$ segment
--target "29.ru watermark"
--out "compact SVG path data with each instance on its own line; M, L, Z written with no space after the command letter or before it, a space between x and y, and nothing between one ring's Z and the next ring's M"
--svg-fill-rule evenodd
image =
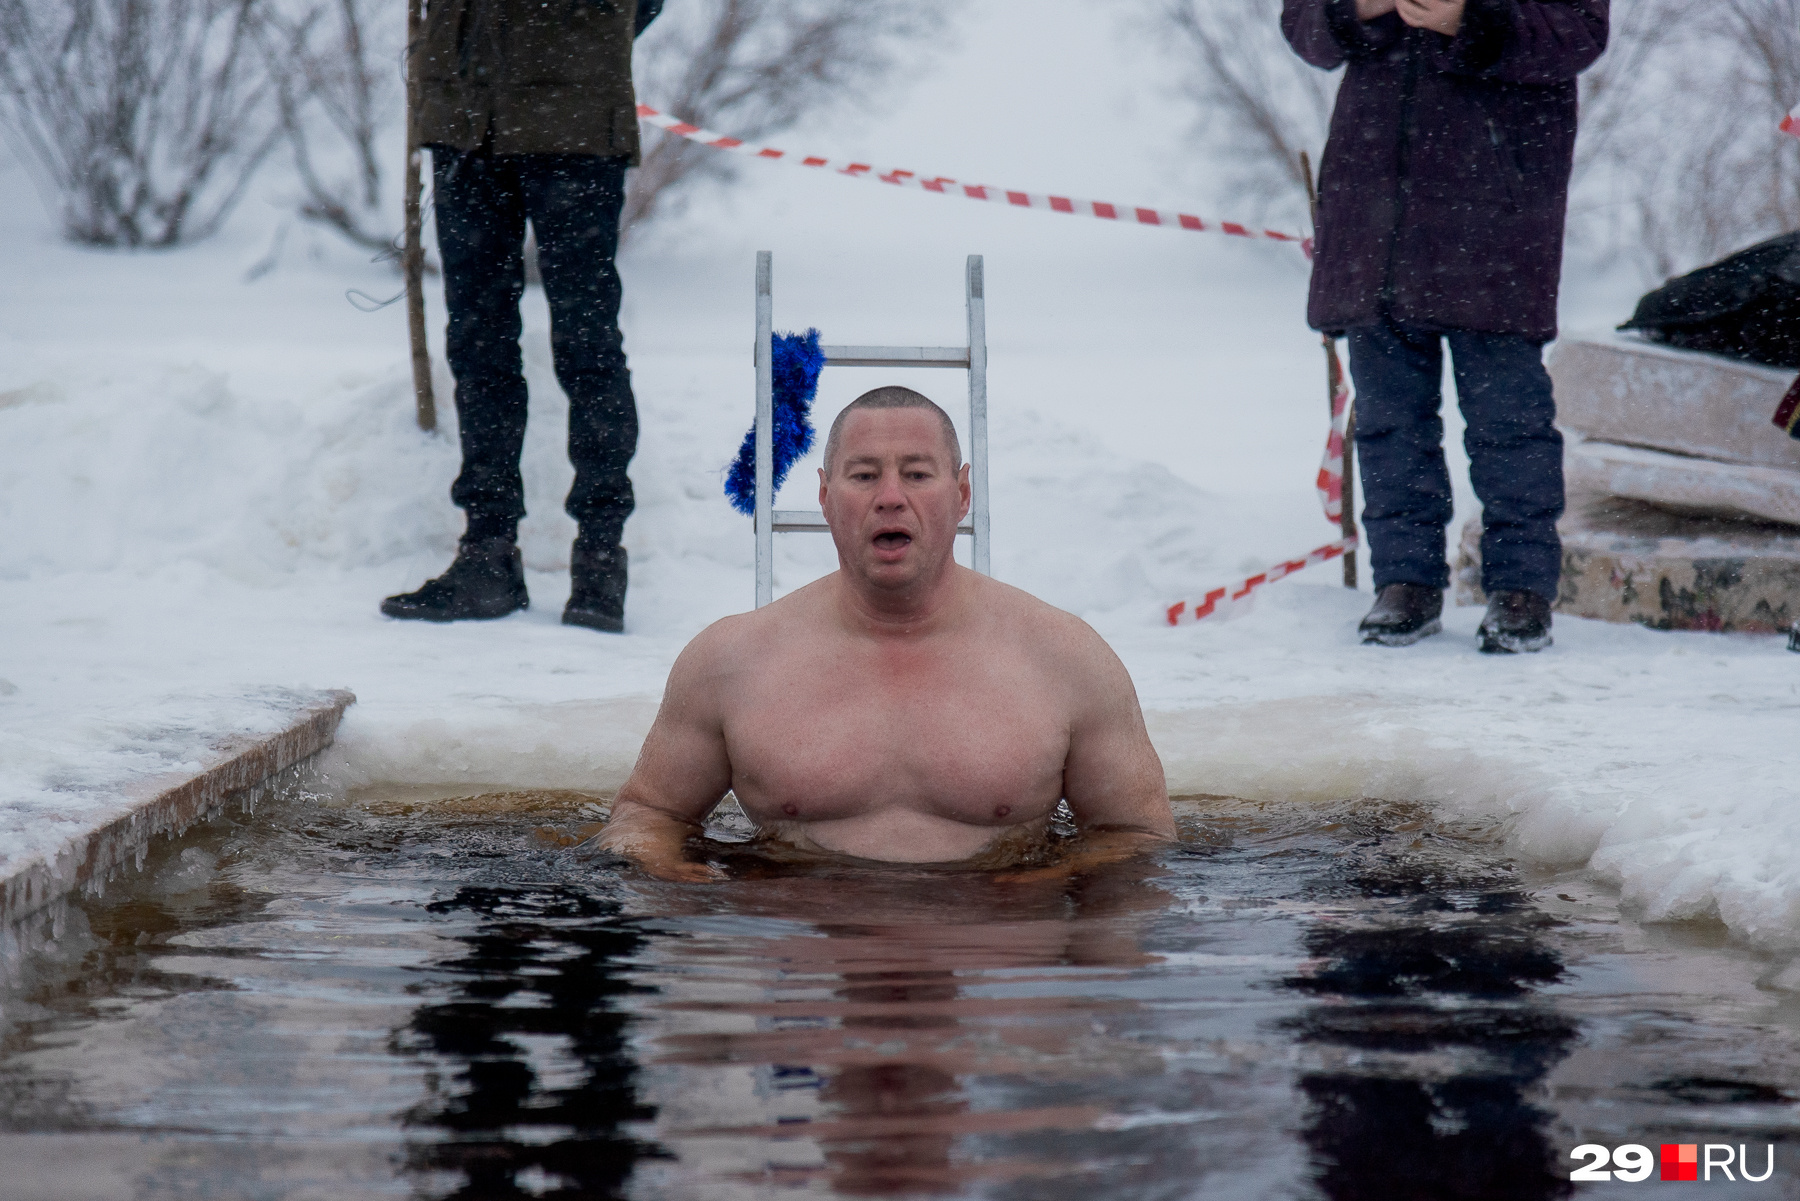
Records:
M1766 1181L1773 1175L1775 1164L1774 1145L1766 1145L1766 1157L1760 1174L1752 1173L1752 1149L1744 1145L1712 1144L1659 1144L1659 1155L1654 1156L1648 1146L1628 1144L1610 1148L1597 1144L1583 1144L1570 1152L1570 1158L1585 1162L1569 1174L1572 1181L1593 1182L1613 1181L1638 1182L1648 1179L1652 1171L1660 1165L1660 1181L1713 1181L1715 1172L1721 1173L1723 1180L1757 1182Z

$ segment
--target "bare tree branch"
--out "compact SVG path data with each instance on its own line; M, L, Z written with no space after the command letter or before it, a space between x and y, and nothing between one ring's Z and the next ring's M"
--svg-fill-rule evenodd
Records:
M1611 45L1599 63L1582 77L1582 121L1571 200L1570 246L1591 258L1630 261L1648 278L1661 278L1772 234L1800 227L1800 144L1776 131L1778 119L1800 96L1800 0L1614 0ZM1207 165L1220 201L1264 206L1263 219L1290 219L1304 211L1296 156L1304 148L1316 155L1324 142L1336 77L1304 66L1289 50L1279 31L1280 0L1141 0L1144 30L1178 64L1178 92L1194 113L1188 141Z
M1636 263L1647 279L1663 278L1775 233L1800 228L1800 150L1775 127L1800 90L1800 0L1721 0L1701 6L1678 0L1627 0L1614 6L1614 34L1608 54L1584 79L1580 185L1572 213L1572 234L1588 252Z
M263 55L278 96L281 123L303 194L298 211L303 218L331 227L355 245L383 254L393 254L398 228L384 202L380 136L399 115L402 105L397 69L383 69L378 64L398 61L398 41L375 36L384 26L396 24L380 0L318 0L309 7L286 14L271 14L264 26ZM325 155L343 162L336 174L321 165L318 147L321 137L326 141Z
M681 118L753 140L775 134L828 105L851 107L867 103L894 74L905 45L940 32L942 0L686 0L670 6L639 42L635 72L638 95ZM735 167L726 156L658 131L647 131L642 166L631 175L623 221L626 232L668 210L683 190L703 179L730 179Z
M272 87L253 46L263 14L259 0L0 0L0 122L60 198L65 236L94 245L167 246L206 237L222 222L280 136Z
M1325 143L1339 76L1316 71L1291 54L1279 29L1281 0L1148 0L1142 27L1164 55L1179 64L1177 91L1193 112L1188 139L1206 157L1213 202L1248 209L1242 216L1272 224L1305 222L1308 218L1305 181L1298 156L1305 150L1317 164Z
M0 0L0 123L59 197L66 236L89 244L165 246L204 237L219 225L272 149L285 140L292 152L302 217L329 226L358 246L391 254L395 232L384 202L383 139L398 121L401 96L389 0ZM682 0L655 23L638 48L639 93L684 117L752 137L769 136L826 107L864 105L895 75L906 47L941 31L944 0ZM701 180L730 178L734 167L725 157L651 130L642 167L631 175L624 220L627 231L668 210L684 189Z

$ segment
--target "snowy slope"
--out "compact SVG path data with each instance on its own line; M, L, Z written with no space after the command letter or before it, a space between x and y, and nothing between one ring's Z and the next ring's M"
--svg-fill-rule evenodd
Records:
M1800 834L1799 662L1771 639L1661 634L1561 619L1554 651L1510 661L1475 654L1473 610L1452 613L1447 636L1399 653L1356 646L1352 629L1368 599L1337 588L1335 566L1279 583L1230 620L1169 631L1162 606L1328 539L1310 484L1324 432L1321 354L1301 321L1305 265L1289 250L973 204L750 163L742 189L697 200L688 216L643 238L626 259L626 332L643 413L628 634L614 639L558 626L571 526L558 507L569 478L540 295L527 297L526 359L533 389L525 547L535 607L497 624L426 629L380 619L376 601L442 569L460 525L445 496L457 462L453 431L428 437L412 426L400 309L364 315L343 300L347 287L385 296L393 280L347 253L296 234L274 274L243 282L271 241L273 210L252 204L216 243L171 255L108 255L57 246L16 166L0 176L10 219L0 234L0 666L0 865L50 850L75 824L106 816L124 782L179 761L212 722L252 720L263 687L349 687L358 693L330 768L339 781L614 787L628 768L673 655L705 622L749 605L751 537L720 496L721 472L748 423L753 251L775 250L777 327L819 326L831 341L958 341L963 255L988 256L996 574L1092 620L1133 670L1176 790L1304 803L1347 795L1421 800L1476 817L1505 816L1519 853L1548 862L1591 862L1654 918L1718 917L1747 940L1800 949L1800 874L1784 851ZM781 140L995 183L1205 210L1177 189L1141 54L1094 5L992 1L974 6L933 75L876 118L827 122ZM1574 323L1600 324L1628 305L1629 292L1583 277L1570 295ZM832 567L825 539L785 539L778 583L788 589ZM884 376L828 372L820 417ZM959 375L908 377L957 412ZM804 464L783 503L807 504Z

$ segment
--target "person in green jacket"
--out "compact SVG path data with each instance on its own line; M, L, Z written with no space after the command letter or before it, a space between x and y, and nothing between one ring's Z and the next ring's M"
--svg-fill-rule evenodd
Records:
M498 618L530 604L515 536L524 508L520 460L528 410L520 347L526 221L535 233L540 271L550 308L555 373L570 402L568 446L576 477L564 509L579 523L571 560L572 589L562 622L610 632L623 631L628 559L620 538L635 501L627 468L637 446L638 416L617 320L622 292L615 262L626 169L638 162L639 142L631 68L632 43L657 14L664 0L430 0L423 39L411 48L409 68L419 83L418 141L432 150L436 223L448 311L447 358L453 374L463 464L450 495L466 515L466 530L451 568L416 591L385 599L381 610L390 617L439 621Z

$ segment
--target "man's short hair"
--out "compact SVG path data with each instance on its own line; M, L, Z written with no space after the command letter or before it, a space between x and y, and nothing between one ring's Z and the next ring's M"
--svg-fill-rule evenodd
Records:
M943 409L921 393L902 386L885 386L863 393L838 413L829 430L824 451L824 465L827 478L831 475L842 427L851 413L860 410L891 409L926 409L937 415L951 457L953 469L961 467L962 462L959 439L951 418Z

